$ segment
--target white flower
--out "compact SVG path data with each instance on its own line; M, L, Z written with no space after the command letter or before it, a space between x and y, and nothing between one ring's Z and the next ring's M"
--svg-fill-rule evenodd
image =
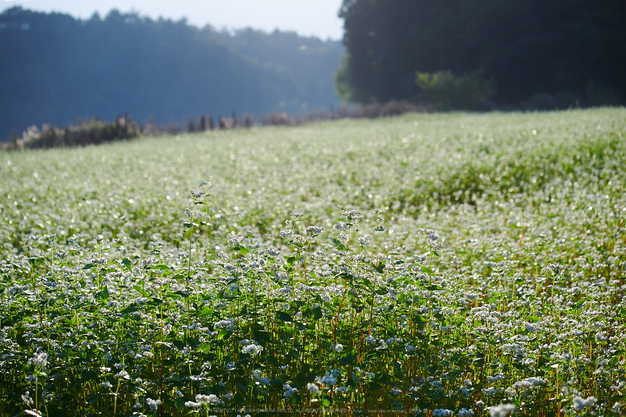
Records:
M150 410L154 412L158 410L159 407L162 403L160 399L156 399L156 400L150 398L146 398L146 403L150 409Z
M197 409L201 406L201 404L197 402L190 401L186 401L184 405L185 405L186 408Z
M525 390L530 389L546 384L546 380L540 377L530 377L523 380L518 381L511 386L516 389L518 389Z
M124 370L123 370L113 376L120 379L124 379L129 380L130 378L129 373Z
M221 405L225 403L214 394L204 395L203 394L199 394L195 396L196 403L197 402L201 406L210 404L213 405Z
M334 346L334 350L337 352L342 352L343 350L343 345L339 344L338 344Z
M288 384L284 384L283 389L285 390L284 395L285 398L290 398L293 394L298 392L298 390L297 388L293 388Z
M40 353L35 353L33 357L28 360L28 365L33 365L37 368L44 368L47 364L47 360L48 354L45 352L38 352Z
M584 409L593 407L597 401L596 397L591 396L585 399L579 396L575 396L573 399L573 405L572 405L574 409L579 411Z
M490 416L491 417L506 417L512 414L515 409L515 405L511 404L500 404L502 405L494 406L489 408Z
M29 391L26 391L21 397L24 403L28 406L32 405L34 402L34 401L30 396Z
M306 229L306 234L312 237L313 237L317 236L325 231L324 227L310 226L309 225Z
M320 393L320 389L319 388L316 384L312 383L308 383L307 386L307 390L313 395L317 395Z
M474 416L474 411L471 409L467 409L463 408L459 410L458 415L460 417L470 417Z
M334 385L338 382L336 377L332 375L326 374L324 377L320 378L316 378L317 382L324 386L329 386Z
M251 356L255 356L263 351L263 347L259 345L257 345L255 341L247 340L245 340L241 342L244 346L242 348L242 353L245 354L250 354Z
M432 416L437 417L448 417L453 415L453 411L448 409L435 409L432 414Z
M234 330L235 328L234 320L232 318L228 318L228 319L221 320L216 323L215 323L214 327L217 328L223 328L230 331Z

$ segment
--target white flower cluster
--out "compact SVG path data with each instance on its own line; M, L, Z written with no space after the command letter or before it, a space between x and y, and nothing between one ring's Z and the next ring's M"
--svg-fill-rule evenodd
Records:
M579 411L583 410L587 408L591 408L596 404L597 400L595 397L591 396L583 399L583 398L579 396L575 396L573 399L572 406L575 410Z
M150 410L150 411L155 412L157 411L162 402L160 399L156 399L156 400L150 398L146 398L146 403Z
M226 330L231 331L235 329L235 327L234 320L231 318L227 318L229 319L224 319L217 322L214 326L216 328L222 328Z
M527 390L535 388L544 385L548 382L544 378L538 377L531 377L515 382L512 386L512 388L520 390Z
M263 377L263 372L259 369L254 369L251 378L255 383L255 385L262 386L269 386L270 382L270 379L266 377Z
M335 345L331 344L330 347L330 349L335 351L338 352L342 352L343 350L344 349L342 344L337 344Z
M312 226L308 226L305 231L308 236L315 237L323 233L324 233L325 229L324 227Z
M184 404L186 408L197 409L201 407L207 407L218 405L222 405L225 403L214 394L205 395L203 394L199 394L195 396L195 401L188 401Z
M244 354L248 354L252 356L253 356L257 355L263 351L263 347L259 345L253 340L246 339L239 342L242 346L242 348L241 352Z
M515 408L515 405L511 404L500 404L502 405L494 406L489 408L490 416L491 417L506 417L510 415L514 412Z
M33 357L28 360L28 365L32 365L36 367L37 368L43 368L47 365L47 361L48 355L46 352L36 352Z
M458 417L470 417L474 416L474 411L471 409L469 409L461 408L458 413Z
M285 398L289 399L293 394L298 392L298 389L296 388L291 387L289 384L284 384L283 387L284 391L285 390L283 394Z

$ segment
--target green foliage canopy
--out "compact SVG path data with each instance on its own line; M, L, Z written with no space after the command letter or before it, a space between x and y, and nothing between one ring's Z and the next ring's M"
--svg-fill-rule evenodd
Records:
M481 72L485 79L494 79L497 91L496 99L502 103L519 103L538 93L556 94L560 92L575 93L589 105L617 101L626 95L626 14L623 2L611 0L594 1L588 0L512 1L498 0L448 0L442 1L408 0L344 0L339 16L344 19L346 58L336 77L342 97L356 102L387 101L394 99L416 99L420 89L414 84L416 72L429 73L448 71L460 76Z

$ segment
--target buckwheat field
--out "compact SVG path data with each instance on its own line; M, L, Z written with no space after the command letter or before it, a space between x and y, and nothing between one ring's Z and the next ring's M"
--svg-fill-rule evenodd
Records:
M372 121L340 121L289 128L254 128L166 138L149 138L85 148L0 153L0 416L60 416L305 415L510 416L618 416L626 413L626 177L626 108L608 108L545 113L413 114Z

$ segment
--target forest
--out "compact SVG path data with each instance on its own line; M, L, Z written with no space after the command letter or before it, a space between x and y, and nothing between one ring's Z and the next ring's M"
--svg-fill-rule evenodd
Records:
M489 103L488 108L519 107L526 102L531 107L589 106L624 103L626 90L626 3L618 0L524 0L514 1L492 0L344 0L340 13L345 22L344 44L347 52L337 77L337 85L342 97L353 102L384 102L394 99L416 100L432 98L433 83L440 82L442 90L461 89L456 95L474 95ZM468 107L465 100L449 100L450 107ZM416 83L416 73L423 74ZM438 95L452 95L448 90Z
M185 118L203 115L230 115L234 112L256 116L273 111L301 112L338 106L340 101L334 91L333 76L343 52L341 42L299 36L295 33L275 31L271 33L248 29L231 32L217 30L209 25L199 29L185 22L162 19L154 20L134 14L124 14L114 10L103 18L97 14L84 21L59 13L46 14L15 7L0 14L0 120L0 139L8 139L14 129L19 134L31 125L51 124L64 125L97 116L104 120L113 120L117 115L128 113L136 120L143 121L150 117L155 123L184 122Z

